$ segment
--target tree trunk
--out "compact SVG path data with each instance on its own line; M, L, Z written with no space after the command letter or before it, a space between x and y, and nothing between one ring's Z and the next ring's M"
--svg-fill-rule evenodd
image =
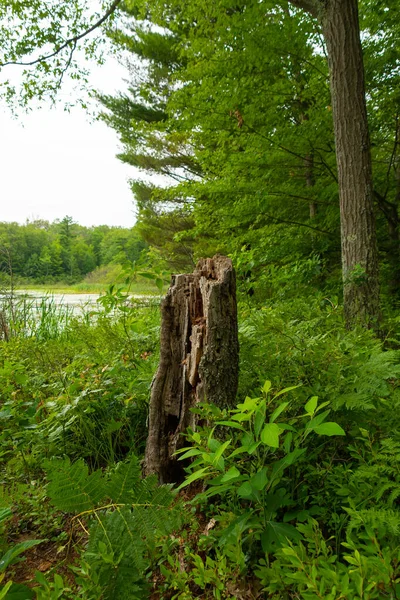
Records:
M380 318L379 295L378 256L376 237L369 135L366 109L363 60L360 38L357 0L327 0L321 9L320 16L328 53L330 76L340 199L342 260L344 292L344 308L347 327L360 323L369 327L377 328Z
M304 159L305 174L306 186L307 188L311 188L315 185L314 176L314 157L312 153L306 155ZM311 201L309 205L309 216L311 220L315 219L317 214L317 206L315 202Z
M235 275L230 259L218 255L210 259L200 260L193 274L174 275L168 292L161 306L161 334L160 363L153 381L149 411L149 430L145 455L144 468L145 474L156 473L161 482L177 482L183 479L183 468L173 455L184 443L181 435L188 427L195 428L197 419L190 409L200 402L205 401L221 406L233 406L236 397L238 378L238 342Z

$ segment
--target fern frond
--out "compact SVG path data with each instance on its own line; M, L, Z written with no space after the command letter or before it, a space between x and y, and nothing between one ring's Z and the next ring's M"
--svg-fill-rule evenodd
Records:
M373 508L356 511L350 509L346 509L350 516L350 520L347 528L347 532L349 535L355 530L357 530L361 527L367 527L371 528L377 532L378 537L381 537L389 535L397 538L400 534L400 512L396 510L380 508Z
M170 485L158 485L157 475L152 475L142 480L135 487L133 497L133 504L144 504L149 503L164 506L169 506L176 493L172 489Z
M46 461L45 466L49 482L47 492L53 503L59 509L68 512L77 513L92 509L106 496L106 487L103 479L101 470L96 471L89 475L87 466L82 459L72 464L68 458L64 459L54 459L50 461Z
M89 562L95 563L99 577L99 581L104 589L104 600L136 600L143 597L144 574L148 566L148 562L145 556L146 547L144 541L138 536L134 516L129 508L123 508L100 516L97 522L93 524L90 530L90 536L87 551L85 556ZM101 561L99 547L100 542L105 544L109 553L113 554L114 560L110 562Z
M134 494L134 488L138 486L140 481L141 471L138 459L134 455L127 462L119 464L117 468L111 476L106 486L106 492L107 494L115 504L128 504L133 502Z

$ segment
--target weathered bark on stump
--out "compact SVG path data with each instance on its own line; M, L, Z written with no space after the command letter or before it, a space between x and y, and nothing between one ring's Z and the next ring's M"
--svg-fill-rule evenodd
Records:
M201 259L192 274L174 275L168 292L161 306L161 336L160 363L153 381L149 412L149 430L145 454L144 469L146 474L157 473L160 482L178 482L183 476L182 465L172 456L184 443L181 434L189 427L195 428L197 417L189 410L199 402L206 400L219 406L232 406L235 400L238 380L238 343L235 275L230 259L218 255L210 259Z

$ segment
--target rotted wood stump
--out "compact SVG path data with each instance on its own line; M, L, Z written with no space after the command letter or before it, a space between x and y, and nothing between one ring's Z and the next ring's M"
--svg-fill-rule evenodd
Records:
M210 259L201 259L192 274L173 275L169 290L161 306L161 336L160 363L153 381L149 411L149 430L145 454L144 469L146 475L156 472L161 483L181 481L183 476L182 465L173 455L185 442L181 435L188 427L196 428L196 416L189 410L198 403L205 400L221 407L232 406L236 396L238 380L238 341L235 273L230 258L217 255Z

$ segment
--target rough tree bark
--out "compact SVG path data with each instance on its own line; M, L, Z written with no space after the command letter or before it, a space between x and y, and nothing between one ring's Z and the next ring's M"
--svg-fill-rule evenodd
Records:
M174 275L168 292L161 305L161 342L159 367L153 380L149 412L149 429L143 470L147 474L156 473L161 483L181 481L183 475L182 466L172 454L184 444L181 434L189 427L195 428L197 417L189 410L199 402L206 400L219 406L232 406L236 397L238 378L238 343L235 274L230 259L218 255L210 259L201 259L192 274Z
M378 257L373 200L373 188L369 133L365 97L364 70L360 37L357 0L330 0L326 5L322 21L322 25L328 53L330 70L332 105L333 112L340 198L342 261L344 292L344 305L346 322L349 327L358 322L376 328L379 321L379 292Z
M327 47L336 149L340 203L342 259L345 317L347 326L351 327L357 323L377 329L380 318L378 258L375 223L370 145L365 96L364 69L360 36L357 0L289 0L292 4L307 11L319 20Z

